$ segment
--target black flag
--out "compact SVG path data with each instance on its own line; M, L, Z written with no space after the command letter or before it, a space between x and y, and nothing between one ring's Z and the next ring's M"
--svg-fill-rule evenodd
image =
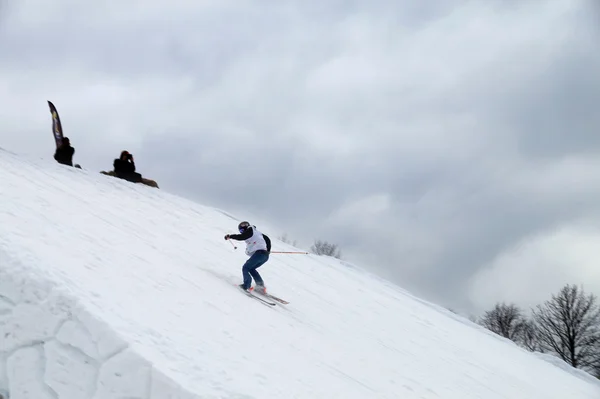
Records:
M62 127L58 113L55 107L51 101L48 101L48 103L52 117L52 126L53 134L57 149L61 145L63 137Z

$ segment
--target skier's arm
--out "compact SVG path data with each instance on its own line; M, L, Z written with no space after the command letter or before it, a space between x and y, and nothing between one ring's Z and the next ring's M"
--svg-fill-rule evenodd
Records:
M248 228L241 234L236 234L228 235L227 234L226 239L232 239L240 241L242 241L250 238L253 234L252 228Z
M266 243L267 247L267 252L271 252L271 242L269 237L264 234L263 233L263 237Z

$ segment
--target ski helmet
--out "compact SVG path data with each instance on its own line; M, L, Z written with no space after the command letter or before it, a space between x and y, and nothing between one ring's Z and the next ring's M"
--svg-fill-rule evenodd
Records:
M240 233L243 233L246 229L250 227L250 225L247 221L243 221L238 225L238 229Z

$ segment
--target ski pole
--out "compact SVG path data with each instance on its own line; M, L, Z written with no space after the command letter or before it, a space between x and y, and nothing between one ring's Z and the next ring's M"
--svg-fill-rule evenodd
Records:
M310 254L307 252L303 252L285 251L272 251L269 253L286 254Z
M237 246L230 240L228 240L234 248L235 249L237 249Z

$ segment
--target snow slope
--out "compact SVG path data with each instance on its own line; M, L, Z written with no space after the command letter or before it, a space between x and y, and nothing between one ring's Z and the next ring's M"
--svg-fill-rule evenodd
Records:
M240 268L246 258L241 244L236 251L222 236L235 231L238 221L223 212L188 201L159 190L90 172L57 165L53 160L31 160L0 150L0 395L14 399L316 398L431 398L600 399L600 385L576 373L570 373L380 279L335 259L306 255L271 255L271 261L260 269L272 293L290 300L290 305L269 308L239 292L231 283L240 281ZM292 250L272 235L274 250Z

